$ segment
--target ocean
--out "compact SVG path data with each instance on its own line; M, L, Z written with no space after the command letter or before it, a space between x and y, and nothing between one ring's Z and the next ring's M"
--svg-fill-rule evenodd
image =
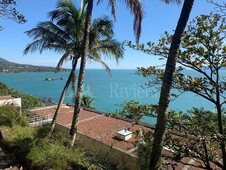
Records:
M159 99L159 92L152 93L157 90L153 87L148 89L144 88L144 84L148 82L146 79L140 76L135 74L135 70L112 70L112 77L105 70L99 69L90 69L86 71L84 86L84 93L89 95L94 98L94 104L97 110L108 113L112 113L120 109L122 104L126 101L135 100L141 103L153 104L157 104ZM2 82L11 88L39 97L50 97L56 102L58 102L60 95L69 74L69 72L51 73L53 72L41 72L37 73L0 73L0 81ZM186 92L181 95L170 103L169 109L173 109L177 111L186 111L194 107L204 108L206 109L213 110L214 106L208 101L190 92ZM65 103L72 103L73 92L70 87L65 98ZM154 124L156 119L150 118L144 118L149 123ZM45 81L46 78L53 78L58 79L53 81ZM177 93L177 91L173 89L172 93ZM192 72L192 70L185 70L188 71ZM60 78L65 78L61 81Z

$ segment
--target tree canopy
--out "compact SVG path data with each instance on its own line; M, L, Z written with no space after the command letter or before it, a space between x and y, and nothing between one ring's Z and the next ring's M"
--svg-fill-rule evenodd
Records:
M26 21L25 17L23 16L25 15L20 14L15 7L16 5L16 0L0 0L0 17L9 19L19 23L25 23ZM2 28L4 27L0 26L0 30L4 29Z

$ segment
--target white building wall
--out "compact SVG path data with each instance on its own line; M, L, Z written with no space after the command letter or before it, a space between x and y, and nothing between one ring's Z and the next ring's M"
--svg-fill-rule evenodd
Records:
M0 106L8 104L15 104L13 105L17 106L21 108L22 106L21 102L21 98L13 98L11 99L0 99Z

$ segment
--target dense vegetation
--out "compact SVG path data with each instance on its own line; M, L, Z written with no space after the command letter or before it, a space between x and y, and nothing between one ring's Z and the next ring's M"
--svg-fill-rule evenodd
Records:
M28 72L52 72L56 71L55 67L36 66L25 64L19 64L11 62L8 61L2 58L0 58L0 72L11 73ZM69 69L61 69L61 71L69 71Z
M205 99L210 102L215 106L217 118L211 123L217 122L217 131L214 131L214 127L210 128L205 128L213 137L205 141L213 143L213 138L217 141L215 144L220 146L217 151L222 153L223 165L217 164L223 167L226 165L225 132L225 126L224 121L225 117L226 91L226 84L224 72L221 71L226 67L225 53L226 55L225 36L225 18L217 14L210 13L209 15L201 15L192 20L186 29L182 37L182 41L178 52L179 56L176 62L181 65L176 70L173 76L172 87L173 88L178 90L176 94L170 94L173 96L178 98L181 94L189 91ZM129 46L146 53L161 56L162 59L168 58L168 54L170 49L169 45L172 40L172 35L165 31L165 34L159 41L157 45L152 42L148 42L146 47L144 44L138 45L133 45L129 43ZM137 73L148 80L147 88L154 86L156 87L161 86L162 81L165 70L158 68L160 67L151 66L147 68L139 67ZM192 74L184 74L184 68L189 68L193 70ZM206 164L206 168L209 169L211 165L207 162L213 158L205 158ZM204 118L209 112L207 111L200 111ZM208 154L206 152L202 158ZM199 126L201 129L201 123Z
M21 97L22 103L22 109L30 109L35 107L39 107L43 105L43 104L39 98L37 97L35 97L31 95L22 93L22 92L17 91L13 89L11 89L4 84L0 82L0 96L10 95L13 96L17 97Z

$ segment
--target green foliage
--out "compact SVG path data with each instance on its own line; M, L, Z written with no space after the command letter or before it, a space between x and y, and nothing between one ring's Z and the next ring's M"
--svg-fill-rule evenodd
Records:
M43 104L40 99L31 95L22 93L22 92L17 91L13 89L8 88L6 85L0 82L0 96L9 95L16 97L20 97L21 99L22 105L22 109L31 109L31 108L43 106Z
M8 95L11 94L12 89L10 89L4 84L0 82L0 96Z
M225 134L225 124L222 120L224 113L224 107L226 103L226 77L220 72L226 68L226 52L225 37L226 23L225 17L212 13L208 15L201 15L192 20L190 24L184 32L180 46L178 59L177 62L180 65L177 69L173 80L172 87L178 89L177 94L170 94L175 97L184 92L189 91L194 93L213 103L217 110L217 116L208 111L195 109L189 112L192 115L185 115L181 112L176 114L170 113L172 117L168 120L177 124L173 129L186 134L184 135L192 135L199 138L195 140L191 140L187 138L173 139L169 136L170 141L176 143L178 147L174 148L177 159L175 160L179 160L186 155L188 156L200 158L205 164L207 168L210 168L209 162L213 160L216 165L223 166L217 161L216 157L219 157L220 147L224 160L224 165L226 161L224 132ZM130 42L127 42L127 45L132 48L153 55L161 56L161 59L167 59L170 49L170 45L172 41L172 36L167 31L157 44L150 42L146 45L142 44L134 45ZM158 88L162 83L164 72L164 70L154 67L144 68L142 67L137 69L137 73L148 80L147 87L149 88L154 86ZM184 68L189 68L199 74L195 78L195 74L188 75L183 72Z
M87 95L83 95L81 101L81 106L85 108L95 109L94 104L94 100L91 96Z
M19 108L13 105L2 105L4 106L0 106L0 126L4 125L5 126L11 127L15 125L21 125L23 126L27 124L26 119L23 113L21 113Z
M88 169L101 169L100 162L94 162L93 159L95 157L89 157L90 155L85 152L82 148L78 147L74 147L72 150L70 146L71 139L70 135L60 131L56 131L51 138L46 138L47 135L51 127L47 126L37 127L21 126L17 124L13 124L14 120L10 119L12 115L4 115L8 122L4 124L6 126L1 126L1 133L3 137L1 143L8 147L14 154L16 158L22 161L26 158L26 160L30 160L31 165L31 169L64 169L79 169L83 170ZM2 118L0 115L0 119L2 122ZM93 152L92 155L96 155ZM88 152L91 153L91 151Z
M173 157L175 161L179 161L185 157L195 157L202 160L208 169L210 165L210 162L214 162L218 166L222 167L223 165L218 161L219 157L219 152L220 150L219 143L222 139L220 133L219 135L218 130L217 116L215 113L202 109L194 108L191 110L189 110L187 114L180 112L181 113L171 112L168 119L168 129L175 130L183 135L183 137L174 137L168 134L166 141L166 146L174 150L174 157ZM223 117L225 121L226 117Z
M57 65L57 70L59 70L62 65L64 61L69 59L73 61L77 61L82 55L82 44L84 33L85 17L86 11L85 6L86 2L79 8L71 0L61 1L57 4L57 9L50 12L49 11L50 21L41 22L34 28L25 32L28 36L33 38L33 42L27 45L23 53L26 54L29 52L39 51L40 53L45 50L52 50L56 52L63 52L63 54ZM114 59L118 62L118 60L123 58L124 50L123 46L120 42L113 38L114 33L113 28L113 23L107 16L96 19L94 19L91 25L89 39L88 59L102 64L107 71L110 72L110 68L101 59L101 55Z
M39 98L37 97L35 97L31 95L22 93L22 92L17 91L13 91L12 95L17 97L21 97L22 107L24 109L31 109L31 108L43 106L43 104Z
M154 105L142 104L134 100L132 100L127 102L125 101L121 106L123 107L118 111L117 111L113 114L115 117L120 116L135 120L137 122L142 121L142 117L145 116L150 116L155 117L156 115L156 113L157 105Z
M221 74L220 70L226 68L226 62L225 57L226 53L225 36L225 32L226 26L225 19L220 16L216 14L211 14L209 15L202 15L191 21L190 25L188 25L186 30L183 36L179 53L178 62L181 66L178 67L177 71L174 75L173 87L180 90L186 91L190 91L199 95L203 97L211 102L214 102L216 93L219 92L222 100L221 105L225 104L225 92L226 88L225 77ZM165 32L165 36L160 39L157 45L151 42L147 43L147 49L144 45L139 45L135 46L130 43L126 44L133 48L150 54L159 55L163 57L163 58L167 58L169 50L169 45L172 40L172 36L169 35L169 33ZM155 84L161 84L164 70L160 69L157 67L152 67L144 68L142 67L138 69L137 73L148 79L148 87L152 86ZM186 67L200 73L201 76L195 78L194 75L184 75L182 70Z
M4 138L4 144L14 151L14 154L18 157L24 157L29 152L30 146L34 138L35 130L35 129L28 126L24 126L16 125L12 127L4 127L2 131Z
M88 159L84 157L84 153L82 149L78 148L71 150L70 145L70 137L64 133L58 132L54 134L53 138L49 139L45 138L45 137L49 130L49 127L44 126L44 127L33 128L28 126L22 126L16 125L12 127L7 127L5 126L1 128L1 130L4 139L3 144L13 151L16 157L20 159L28 158L31 162L33 167L41 169L49 168L58 169L69 169L73 167L86 169L85 166L89 166Z
M133 100L131 101L130 101L124 104L126 105L123 106L123 110L126 116L126 117L131 118L137 120L137 121L141 119L144 114L147 115L149 115L150 111L150 107L148 105L144 104L138 104L140 103Z
M173 160L179 162L185 157L194 157L199 159L203 161L206 167L208 168L210 163L213 163L222 168L222 164L218 161L219 157L219 153L220 149L219 144L222 139L222 135L218 131L217 114L203 109L194 108L185 113L181 112L169 111L167 122L167 129L166 138L164 142L164 146L174 151L173 152ZM122 107L122 111L118 112L117 113L126 117L140 120L143 116L147 116L156 117L156 111L158 107L156 105L152 105L138 104L140 103L135 101L125 102L125 103ZM142 129L140 133L141 139L135 143L138 147L138 155L140 166L144 169L148 167L148 161L151 152L149 152L151 149L153 137L153 134L142 131ZM226 124L226 116L223 116L224 128ZM172 132L176 132L181 135L175 135ZM226 129L223 130L226 131Z
M6 18L14 21L20 23L25 23L26 21L25 17L17 11L15 7L16 7L16 0L0 0L0 9L1 13L0 17ZM0 27L0 32L3 29L1 25Z
M35 131L35 129L28 126L24 126L16 125L10 128L11 127L9 127L5 129L6 134L4 139L5 141L14 145L16 145L17 141L22 140L26 138L28 138L33 139Z
M82 162L82 155L83 153L76 149L72 151L69 147L64 146L61 144L53 144L50 142L46 140L36 140L33 144L33 145L30 152L29 152L28 156L32 161L33 166L39 167L41 168L42 167L59 170L64 169L70 169L72 164L77 164Z

